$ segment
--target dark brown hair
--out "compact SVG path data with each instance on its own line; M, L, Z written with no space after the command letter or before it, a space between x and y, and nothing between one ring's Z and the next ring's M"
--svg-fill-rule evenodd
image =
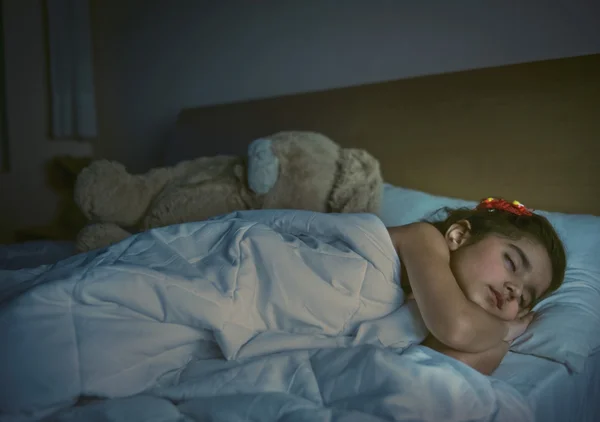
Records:
M493 234L512 239L519 239L525 236L542 245L546 250L550 258L552 267L552 279L547 294L557 290L563 282L566 269L566 255L563 243L548 219L541 215L534 213L530 216L526 215L516 215L507 211L497 210L460 208L456 209L444 208L434 214L435 217L440 211L446 214L444 219L436 221L429 221L444 235L452 225L462 220L468 220L471 226L470 237L470 243L476 243L488 235Z

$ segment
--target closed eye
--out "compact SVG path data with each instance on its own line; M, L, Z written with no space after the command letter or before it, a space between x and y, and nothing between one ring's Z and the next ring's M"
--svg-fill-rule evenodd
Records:
M505 259L507 262L512 272L516 272L516 265L515 263L510 256L511 255L505 254Z

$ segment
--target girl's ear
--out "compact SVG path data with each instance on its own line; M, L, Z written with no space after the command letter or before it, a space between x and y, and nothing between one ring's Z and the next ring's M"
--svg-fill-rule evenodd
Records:
M469 220L460 220L449 227L445 234L445 238L450 251L454 251L466 244L466 243L470 237L471 226Z

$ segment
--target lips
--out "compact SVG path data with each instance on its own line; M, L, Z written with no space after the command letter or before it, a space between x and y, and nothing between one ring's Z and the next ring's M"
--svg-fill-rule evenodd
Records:
M502 309L502 308L504 304L504 297L498 292L494 289L490 287L491 293L492 291L492 296L494 300L495 304L498 309Z

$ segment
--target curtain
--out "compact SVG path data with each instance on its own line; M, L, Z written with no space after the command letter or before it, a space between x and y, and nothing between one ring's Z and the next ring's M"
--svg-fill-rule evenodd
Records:
M97 128L91 40L89 0L46 0L47 20L47 33L49 48L49 55L51 122L51 137L58 139L78 139L83 140L93 138L97 135Z

